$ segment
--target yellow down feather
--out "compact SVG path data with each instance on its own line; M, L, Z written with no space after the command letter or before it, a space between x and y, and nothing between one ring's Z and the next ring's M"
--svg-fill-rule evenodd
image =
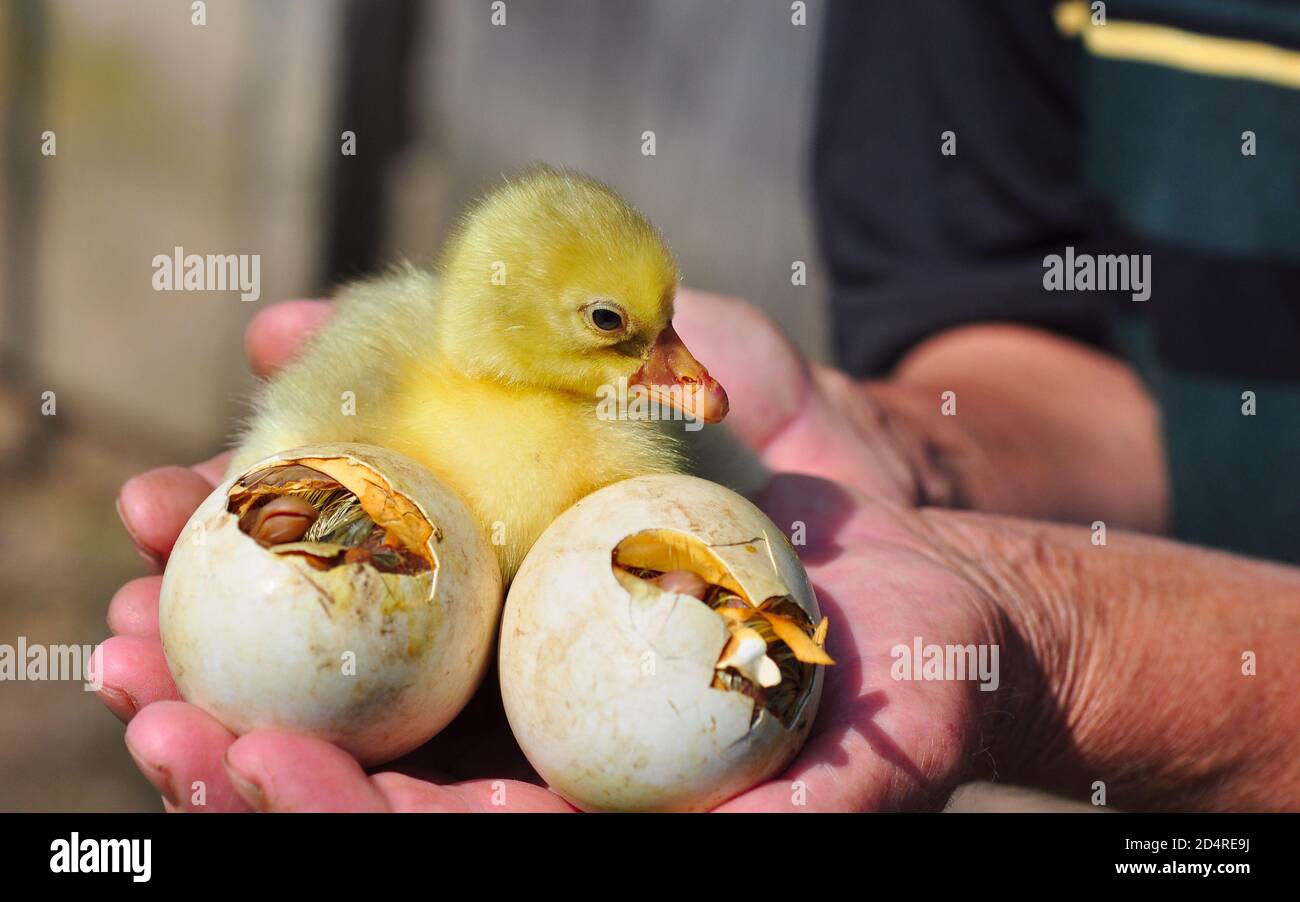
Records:
M598 391L636 373L659 333L670 321L678 276L675 261L660 235L634 208L603 184L574 173L539 168L501 184L467 212L449 240L435 271L405 265L382 277L348 286L339 293L337 314L309 343L303 354L262 389L230 468L236 473L271 453L315 442L363 442L393 449L425 465L462 496L496 545L504 577L509 581L534 540L559 513L590 491L630 476L681 469L678 441L658 422L597 418ZM615 342L593 327L584 312L593 301L612 300L626 311L627 332ZM355 394L355 414L347 414L347 391Z

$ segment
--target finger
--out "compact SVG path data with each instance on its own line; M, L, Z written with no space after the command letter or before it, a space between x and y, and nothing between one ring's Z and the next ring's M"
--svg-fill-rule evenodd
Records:
M323 301L299 300L278 303L259 312L249 324L245 337L246 354L253 372L260 377L270 376L294 358L301 349L306 338L323 324L332 313L331 305Z
M224 481L226 469L233 452L223 452L205 462L191 466L192 470L200 475L214 487Z
M113 634L149 637L157 637L159 633L158 619L159 597L162 580L161 576L154 575L131 580L120 588L110 602L107 617L108 625Z
M386 772L373 776L372 783L383 794L392 810L402 812L474 813L517 812L537 813L550 812L575 812L575 808L559 796L542 787L514 780L477 780L448 785L438 785L413 778L402 773Z
M799 762L780 778L758 785L714 809L720 813L811 812L851 812L877 810L888 789L890 769L881 765L852 775L845 768L826 762L801 766Z
M316 739L280 731L262 730L242 736L226 752L226 769L245 801L258 811L333 812L380 812L390 810L385 797L372 783L356 760L338 747Z
M110 638L100 645L97 653L102 655L103 683L97 695L108 708L124 722L129 722L146 706L158 701L179 699L179 695L166 663L160 640L156 637L125 635Z
M810 387L807 362L774 323L756 307L740 299L681 288L675 301L673 325L684 342L727 391L731 409L725 422L730 430L749 446L760 450L798 411Z
M903 749L917 747L929 736L923 731L911 736L900 726L887 727L874 721L865 728L843 729L831 723L819 725L792 766L783 774L740 795L715 809L720 812L845 812L908 810L940 807L948 792L936 794L934 788L945 782L930 772L938 766L939 758L919 767Z
M812 805L806 802L806 791L792 785L794 781L769 781L742 794L714 809L716 813L766 813L789 812L842 812L854 810L846 805L825 807Z
M161 580L157 575L129 581L115 595L109 604L108 625L115 634L126 635L157 636L158 632L158 603ZM227 452L189 468L211 486L222 480L231 453ZM141 531L134 525L128 525L126 510L119 499L119 513L142 554L151 565L158 566L160 554L133 535L132 530ZM131 487L132 497L129 501L133 517L140 516L141 499L134 497L138 492L152 493L158 485L150 479L145 481L143 488L138 484ZM144 513L143 517L150 518L152 514Z
M124 526L143 560L155 571L160 571L186 522L194 511L213 489L211 483L193 470L176 466L170 466L149 471L131 478L122 486L117 501L117 510Z
M224 755L236 737L212 717L197 707L181 702L166 701L151 705L132 721L126 732L126 745L137 765L162 796L169 811L249 811L250 807L236 789L224 767Z

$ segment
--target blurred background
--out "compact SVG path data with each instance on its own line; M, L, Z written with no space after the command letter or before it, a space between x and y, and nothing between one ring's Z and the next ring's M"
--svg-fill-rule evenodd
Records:
M807 25L794 24L789 0L505 0L206 0L10 0L0 6L0 489L0 643L94 644L106 637L105 607L119 584L144 572L113 511L120 482L146 467L204 459L222 448L253 384L243 365L242 334L248 319L274 300L326 294L334 284L400 258L429 259L460 208L499 175L537 161L574 167L606 180L640 206L673 244L688 285L746 297L766 309L807 353L825 357L823 279L810 227L807 159L817 68L820 1L807 0ZM119 723L78 682L0 683L0 810L159 810L158 797L129 761ZM155 292L152 259L179 246L187 253L261 255L261 298L244 303L237 292ZM807 285L791 285L792 262L807 263ZM345 130L356 133L356 155L340 153ZM644 132L655 132L655 155L642 154Z

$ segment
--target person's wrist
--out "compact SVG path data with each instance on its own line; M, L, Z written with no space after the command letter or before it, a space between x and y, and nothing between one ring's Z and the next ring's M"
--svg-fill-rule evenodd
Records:
M1074 772L1072 736L1085 707L1095 647L1084 638L1090 634L1083 607L1075 603L1081 587L1074 585L1077 570L1041 566L1050 545L1034 523L972 513L931 509L918 512L936 556L981 602L990 642L998 646L998 689L988 694L981 717L982 747L971 767L976 775L1006 782L1062 790L1059 774Z
M1287 736L1275 726L1295 722L1294 692L1283 689L1285 676L1272 683L1240 674L1239 648L1280 660L1278 636L1292 623L1293 576L1276 568L1134 535L1111 536L1111 545L1095 544L1090 530L990 515L929 509L919 511L935 555L948 569L993 602L1001 681L981 720L984 751L972 764L980 775L1077 797L1123 808L1213 810L1287 808L1300 796L1300 777ZM1257 608L1253 625L1222 613L1243 586L1250 586ZM1206 586L1224 585L1230 600L1220 600ZM1163 630L1177 629L1178 643L1163 641Z

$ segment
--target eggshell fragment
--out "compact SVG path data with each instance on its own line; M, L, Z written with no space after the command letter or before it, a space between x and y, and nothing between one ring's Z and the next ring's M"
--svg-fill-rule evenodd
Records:
M205 709L235 733L273 727L304 733L338 744L366 764L390 760L424 743L455 717L477 688L487 667L502 600L501 574L485 536L461 500L425 469L392 451L364 445L341 444L294 449L271 457L219 486L196 510L175 545L164 576L160 604L160 628L168 664L183 698ZM240 514L229 509L248 497L249 473L302 465L348 489L383 533L382 553L402 554L408 565L387 572L357 555L340 557L341 546L307 540L265 546L240 528Z
M633 573L689 571L747 601L735 615L749 625L759 622L752 608L786 599L807 622L806 639L824 661L825 625L804 571L786 537L750 501L712 482L680 475L655 475L626 480L591 494L560 516L535 544L512 583L503 619L499 661L501 689L510 725L526 756L550 786L578 806L590 810L705 810L780 772L800 749L815 716L823 679L822 666L805 665L788 724L745 692L715 687L720 664L767 684L779 675L747 629L731 632L727 617L694 595L667 591ZM657 581L689 586L689 579Z

